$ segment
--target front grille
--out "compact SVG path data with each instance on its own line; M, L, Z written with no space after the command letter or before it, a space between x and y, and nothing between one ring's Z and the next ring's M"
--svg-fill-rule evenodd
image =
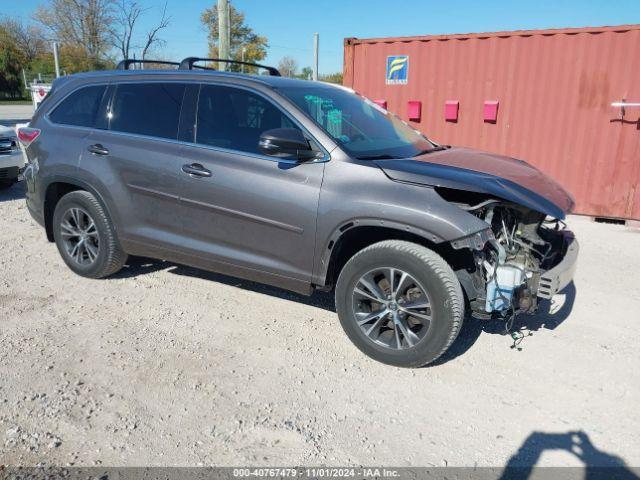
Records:
M15 139L14 138L4 137L0 137L0 154L7 153L11 153L16 150L17 150L17 143Z
M19 172L19 168L17 167L10 167L8 168L0 169L0 180L7 179L13 179L17 177L18 177Z

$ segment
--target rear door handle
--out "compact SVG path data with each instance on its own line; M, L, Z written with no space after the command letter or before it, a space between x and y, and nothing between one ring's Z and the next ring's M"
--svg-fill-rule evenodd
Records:
M90 153L98 155L104 156L109 154L109 150L100 144L93 144L95 145L91 145L87 148Z
M192 164L186 164L182 166L182 171L187 174L195 176L204 177L212 177L212 172L204 167L198 163L194 163Z

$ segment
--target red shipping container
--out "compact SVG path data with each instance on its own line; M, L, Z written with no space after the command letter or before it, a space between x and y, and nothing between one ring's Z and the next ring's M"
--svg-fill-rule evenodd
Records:
M344 46L344 84L369 98L385 98L395 113L408 121L405 105L411 100L421 100L426 106L416 127L439 143L467 146L508 155L528 161L563 184L575 196L577 213L599 216L640 219L640 108L628 107L622 119L620 107L611 107L611 102L640 102L640 24L608 27L369 39L346 38ZM465 110L457 122L448 122L443 118L441 106L451 98L460 100ZM500 120L494 124L484 120L486 99L500 99ZM387 64L394 64L392 75L387 79Z

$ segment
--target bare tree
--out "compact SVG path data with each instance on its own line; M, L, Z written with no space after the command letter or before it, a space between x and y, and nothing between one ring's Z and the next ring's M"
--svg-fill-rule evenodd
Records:
M151 8L143 8L137 0L119 0L117 8L118 12L117 19L113 33L114 46L116 47L123 58L130 58L134 50L141 50L140 58L144 59L151 48L155 46L162 46L165 42L158 35L160 31L167 27L170 23L170 19L167 15L167 4L165 3L160 20L156 25L147 31L144 35L143 45L138 45L134 44L138 20Z
M113 44L111 27L114 22L115 8L114 0L50 0L49 6L39 6L34 15L34 19L44 26L50 33L52 38L64 44L83 49L87 57L95 64L105 59Z
M152 47L156 46L164 46L165 41L161 39L157 36L160 31L165 28L170 24L170 17L167 17L166 11L167 9L167 4L165 3L163 10L161 19L157 25L149 30L146 34L146 40L144 45L142 49L142 53L141 55L142 59L145 59L147 54Z
M294 77L298 69L298 65L297 61L293 58L289 56L285 56L280 60L278 64L278 68L281 74L286 77Z
M135 25L138 19L144 10L135 0L121 0L118 4L118 12L115 23L116 27L113 32L114 45L120 52L123 59L129 58Z
M36 57L44 52L47 48L43 33L41 29L34 25L25 25L22 21L7 18L0 21L0 29L3 29L10 36L16 47L24 57L27 64L33 61Z

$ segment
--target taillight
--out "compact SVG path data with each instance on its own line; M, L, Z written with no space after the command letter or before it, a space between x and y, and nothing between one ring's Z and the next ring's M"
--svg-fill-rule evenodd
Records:
M37 139L41 132L41 130L39 129L26 127L18 128L18 137L20 141L25 148L29 146L33 141Z

